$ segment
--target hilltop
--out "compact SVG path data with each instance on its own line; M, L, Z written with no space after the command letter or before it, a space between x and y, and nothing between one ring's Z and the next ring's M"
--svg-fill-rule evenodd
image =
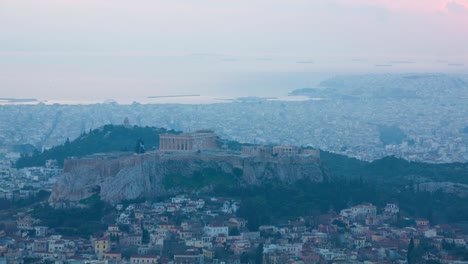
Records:
M44 166L47 159L57 160L60 166L63 166L65 159L72 157L83 157L89 155L98 153L121 152L134 152L138 141L143 141L146 150L153 150L159 148L159 135L163 133L179 133L172 130L169 131L163 128L116 125L109 124L82 134L71 142L68 138L65 143L41 152L35 150L32 155L22 155L15 164L17 168L40 166Z
M434 164L419 162L410 162L403 159L392 157L387 157L371 162L364 161L325 151L321 151L321 160L333 178L352 178L357 179L361 177L373 181L387 181L421 182L435 181L440 182L450 181L451 182L468 184L468 163L456 163ZM176 131L162 128L115 125L106 125L97 129L84 133L73 141L68 140L63 144L41 152L36 151L33 155L21 157L16 163L17 168L36 166L44 166L47 159L56 159L62 167L65 159L72 157L80 157L100 153L122 152L131 154L135 152L137 141L142 140L147 151L159 149L159 135L163 133L181 133ZM252 145L233 141L223 140L229 150L239 151L243 145Z

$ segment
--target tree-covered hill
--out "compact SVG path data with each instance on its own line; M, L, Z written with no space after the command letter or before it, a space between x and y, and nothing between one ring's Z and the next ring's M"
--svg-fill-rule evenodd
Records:
M63 144L41 152L36 150L32 155L25 155L16 161L16 167L19 168L45 165L46 160L53 159L57 160L60 166L63 166L64 159L71 157L80 157L92 154L119 151L123 151L134 152L138 141L143 141L146 150L157 149L159 146L159 134L164 133L178 133L174 131L167 131L163 128L130 126L116 125L106 125L97 129L84 133L79 137L72 141L68 140Z
M372 181L374 180L380 183L397 182L404 184L411 182L416 183L426 181L434 181L438 182L447 181L468 184L468 163L454 163L434 164L418 162L412 162L391 156L387 157L371 162L367 162L341 155L327 152L321 152L321 156L322 160L327 166L334 177L349 178L357 179L361 178Z

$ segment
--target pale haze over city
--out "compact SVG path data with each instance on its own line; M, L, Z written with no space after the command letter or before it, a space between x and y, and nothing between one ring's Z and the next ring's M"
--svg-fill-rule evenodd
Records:
M154 96L180 94L197 94L209 96L283 96L293 89L314 86L322 79L338 73L409 72L466 72L468 65L468 0L347 0L313 1L306 0L274 1L255 0L225 1L204 0L198 1L175 0L171 1L147 0L130 1L84 0L80 1L62 0L1 0L0 5L0 97L37 98L41 100L101 100L112 99L123 102Z

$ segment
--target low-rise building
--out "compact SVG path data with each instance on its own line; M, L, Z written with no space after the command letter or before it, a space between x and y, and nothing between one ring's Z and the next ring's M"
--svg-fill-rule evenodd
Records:
M213 223L204 227L204 230L205 234L211 237L216 237L223 234L224 235L228 236L229 230L230 229L226 226L220 223Z
M155 255L135 255L130 257L130 264L154 264L158 263L159 256Z
M106 253L110 251L110 241L108 237L105 237L101 238L95 239L93 244L94 248L94 252L96 255L98 259L103 259Z

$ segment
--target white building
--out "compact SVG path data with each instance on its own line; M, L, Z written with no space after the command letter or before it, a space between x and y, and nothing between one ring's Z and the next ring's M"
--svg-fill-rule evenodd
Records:
M388 214L395 214L399 213L399 206L395 204L387 204L385 208L384 207L384 212Z
M35 235L39 237L45 237L47 235L49 228L46 226L36 226L34 227L35 233Z
M228 227L218 223L214 223L204 227L204 230L205 234L211 237L215 237L222 234L228 236L229 230L229 228Z
M265 245L263 249L263 253L266 254L271 253L276 251L280 251L285 252L292 255L297 256L303 249L303 244L301 243L296 243L294 244L286 244L282 245L274 244Z
M437 232L436 229L429 229L425 231L424 232L424 236L428 238L436 237L437 236Z
M349 218L354 220L359 219L365 219L368 217L376 217L377 210L375 206L369 203L364 203L366 204L361 204L350 208L348 209L341 210L340 215L346 218Z

